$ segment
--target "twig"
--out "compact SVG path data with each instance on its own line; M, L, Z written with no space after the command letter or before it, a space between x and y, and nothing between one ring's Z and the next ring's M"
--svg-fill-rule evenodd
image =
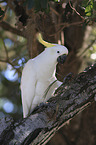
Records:
M5 59L6 60L0 59L0 62L7 63L11 65L17 72L20 76L21 75L21 71L19 69L15 68L14 64L9 60Z
M0 25L3 29L13 33L20 36L26 37L23 32L11 26L11 25L4 21L2 21L1 23L0 21Z
M9 59L8 54L7 47L6 46L3 38L1 38L3 42L4 47L6 55L6 56L7 61Z
M75 8L73 8L69 0L69 4L72 9L73 10L74 10L77 15L81 17L81 19L85 20L86 19L82 16L81 15Z
M80 57L93 45L96 41L96 39L92 40L92 42L86 47L88 48L84 48L86 49L78 56Z
M51 7L50 6L50 10L54 12L52 13L54 13L58 16L60 16L60 15L56 10Z
M5 44L4 39L3 40L2 36L0 36L3 42L4 47L6 55L6 59L0 59L1 62L8 63L18 72L18 74L22 75L21 74L21 73L18 68L17 70L14 65L10 60L8 54L7 48Z

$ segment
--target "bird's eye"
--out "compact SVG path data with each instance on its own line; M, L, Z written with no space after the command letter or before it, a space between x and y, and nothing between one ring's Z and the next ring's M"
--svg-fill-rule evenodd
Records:
M57 53L60 53L60 51L57 51Z

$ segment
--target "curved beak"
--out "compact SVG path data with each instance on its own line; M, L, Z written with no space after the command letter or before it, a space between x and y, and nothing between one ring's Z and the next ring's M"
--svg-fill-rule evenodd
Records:
M63 64L65 61L67 57L68 56L64 54L62 55L57 58L57 62L61 64Z

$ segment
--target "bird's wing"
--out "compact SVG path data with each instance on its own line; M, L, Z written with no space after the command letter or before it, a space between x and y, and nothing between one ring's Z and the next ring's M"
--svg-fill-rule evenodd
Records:
M43 96L45 100L44 99L45 102L49 100L53 95L54 97L55 90L63 83L59 81L55 78L57 77L53 77L50 79L50 83L45 92L44 96Z
M33 61L31 60L29 60L26 64L23 70L21 80L21 93L22 99L23 113L24 118L32 111L31 108L33 100L35 96L36 82L37 84L36 74Z

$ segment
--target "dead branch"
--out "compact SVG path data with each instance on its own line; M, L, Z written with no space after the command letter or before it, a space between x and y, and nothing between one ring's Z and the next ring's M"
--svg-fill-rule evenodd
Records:
M6 22L2 21L1 23L0 21L0 27L1 27L5 30L17 35L24 37L25 37L25 36L22 31L19 30L13 27L9 24Z

